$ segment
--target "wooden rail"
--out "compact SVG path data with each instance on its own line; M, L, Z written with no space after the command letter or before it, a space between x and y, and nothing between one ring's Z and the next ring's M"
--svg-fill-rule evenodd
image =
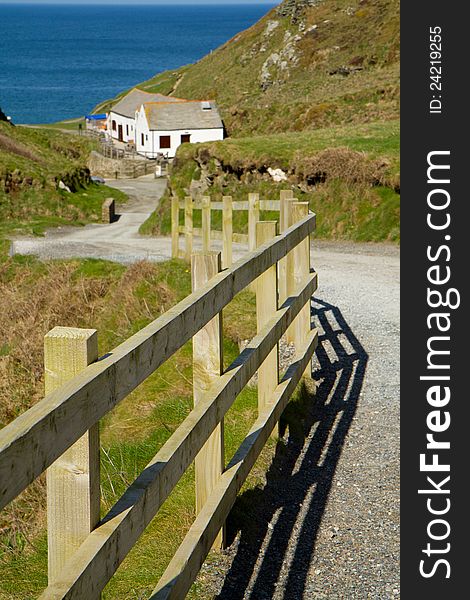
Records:
M172 258L183 258L189 262L193 247L193 237L201 237L203 249L208 252L211 248L211 240L223 240L222 264L225 269L232 265L232 243L244 244L252 252L256 247L256 224L260 219L260 211L280 212L279 220L281 232L287 229L285 217L286 200L293 197L292 191L282 191L280 200L260 200L259 194L249 194L249 201L233 201L231 196L225 196L222 202L212 202L208 195L199 200L195 201L190 197L186 197L183 203L176 198L172 198L172 223L171 227L172 237ZM248 213L248 234L233 232L233 212L244 211ZM222 230L214 230L211 226L211 211L222 211ZM193 210L202 210L202 224L201 228L194 228ZM180 235L184 235L185 249L180 251ZM180 211L184 211L184 225L180 225Z
M205 252L192 255L193 294L98 361L95 330L56 328L46 336L45 355L47 396L0 432L0 509L6 505L47 469L48 479L48 504L49 584L41 599L76 598L99 599L101 592L192 462L196 464L197 518L153 593L152 598L184 598L209 550L222 545L225 520L243 483L292 394L307 369L318 340L317 332L310 327L310 300L317 287L317 275L310 272L309 239L315 228L315 215L306 214L303 203L292 203L292 219L300 218L284 232L276 236L276 223L256 222L256 248L222 273L219 253ZM193 341L194 409L103 519L98 522L99 492L99 421L192 337ZM223 368L221 311L239 292L255 281L258 312L258 333L248 346L224 372ZM223 452L223 424L225 414L257 370L258 374L258 419L225 470ZM290 326L298 356L279 381L278 342ZM277 264L293 254L296 270L287 268L285 286L290 296L279 303Z

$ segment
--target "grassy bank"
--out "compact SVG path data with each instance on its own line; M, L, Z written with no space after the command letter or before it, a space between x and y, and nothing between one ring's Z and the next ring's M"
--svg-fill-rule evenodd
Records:
M399 163L399 124L396 120L387 122L344 126L315 131L229 139L221 142L181 146L170 173L169 189L159 208L141 228L141 232L148 235L169 234L171 226L170 196L174 195L181 199L188 195L195 184L215 201L220 201L223 195L231 195L234 200L246 200L249 192L258 192L263 199L277 199L281 189L292 188L298 201L309 201L311 209L317 213L317 238L359 241L399 241L400 180ZM234 231L247 232L247 213L237 211L234 215ZM275 183L267 171L267 167L284 170L289 181ZM221 212L212 211L212 224L215 229L221 229ZM200 211L195 211L195 227L200 226ZM276 214L262 213L261 218L268 219L275 218Z
M100 354L104 354L175 304L190 292L190 275L187 265L179 260L157 265L142 262L128 268L104 261L84 260L40 262L33 258L18 257L10 258L3 251L0 264L0 326L3 335L0 350L0 424L5 425L43 396L43 337L53 326L62 325L98 329ZM192 348L189 342L101 422L102 456L102 514L107 511L191 410ZM35 598L46 585L47 563L44 476L0 514L0 599ZM104 592L104 599L139 598L150 592L187 531L194 516L194 474L190 469ZM225 361L228 365L238 354L238 341L251 337L255 331L255 305L252 293L244 292L237 297L224 312L224 343ZM227 459L232 456L256 416L256 389L248 388L239 397L227 416L225 440ZM263 484L263 474L270 461L274 446L270 442L244 489L252 489ZM190 599L208 599L202 581L192 589ZM237 508L235 521L246 518L247 507L242 498Z
M87 166L88 157L94 146L94 142L77 136L70 136L57 131L22 127L13 127L5 123L0 123L0 238L21 233L42 235L46 228L61 225L79 225L99 220L101 215L101 206L104 199L111 196L123 203L126 199L125 194L109 188L92 184ZM71 192L61 189L60 181L69 188Z

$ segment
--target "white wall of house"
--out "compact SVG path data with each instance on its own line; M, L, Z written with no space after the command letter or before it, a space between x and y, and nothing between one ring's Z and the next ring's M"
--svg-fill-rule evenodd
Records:
M178 147L186 141L193 143L199 143L211 141L224 140L224 132L221 127L220 129L190 130L166 131L153 131L137 130L138 136L136 148L139 153L145 154L149 157L155 157L159 152L171 158L175 157ZM142 141L142 134L144 137Z
M107 121L107 133L112 139L119 140L119 127L122 126L122 136L124 142L134 142L135 138L135 119L123 116L116 113L110 112ZM113 128L113 121L115 125Z
M156 157L158 153L167 154L171 159L175 156L178 148L187 138L184 136L189 136L189 142L196 143L224 140L224 132L223 128L213 129L207 129L167 131L150 131L143 106L136 114L136 151L150 158Z
M136 113L135 124L135 135L136 151L151 158L155 156L152 150L151 137L145 112L143 105Z

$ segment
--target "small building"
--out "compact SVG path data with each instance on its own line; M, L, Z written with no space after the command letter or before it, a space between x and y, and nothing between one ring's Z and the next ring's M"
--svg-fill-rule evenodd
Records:
M155 101L142 103L135 116L136 138L135 136L136 152L150 158L154 158L160 155L170 158L174 157L179 146L184 143L197 143L220 140L224 140L224 126L215 103L211 101L180 100L176 102Z
M108 115L107 122L107 136L115 140L122 142L135 144L136 140L135 125L136 111L138 111L142 104L148 102L180 102L180 99L168 97L161 94L147 92L134 88L116 103L111 109Z
M106 132L107 126L107 114L92 114L85 116L86 130L95 132L97 133Z

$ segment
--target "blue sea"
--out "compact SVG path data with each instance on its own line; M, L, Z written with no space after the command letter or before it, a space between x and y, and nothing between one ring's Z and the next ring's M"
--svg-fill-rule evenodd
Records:
M160 72L194 62L253 24L270 9L269 5L259 3L250 5L109 5L24 5L0 4L0 107L18 123L46 123L84 115L101 101L113 97L119 92L147 79Z

